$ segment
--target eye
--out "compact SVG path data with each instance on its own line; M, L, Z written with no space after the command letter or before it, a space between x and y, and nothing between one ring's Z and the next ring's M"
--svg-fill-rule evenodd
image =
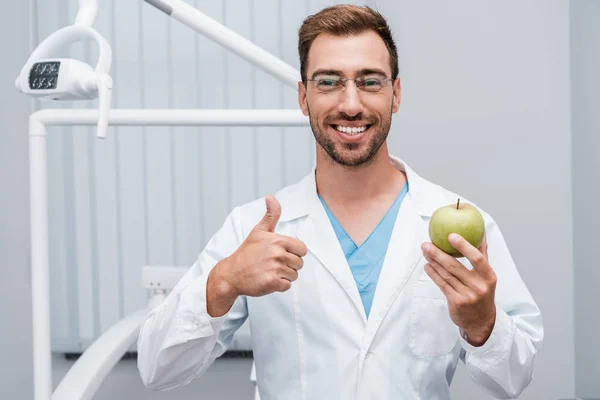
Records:
M335 88L339 85L340 79L339 77L335 76L317 76L314 78L314 82L317 88L324 90L329 89Z
M317 81L318 86L326 86L324 87L331 86L335 86L337 82L335 80L329 79L325 79Z
M327 78L324 78L316 80L317 86L322 87L332 87L336 86L338 81L337 79Z
M382 80L378 78L370 77L362 80L362 86L369 89L380 88L382 85Z

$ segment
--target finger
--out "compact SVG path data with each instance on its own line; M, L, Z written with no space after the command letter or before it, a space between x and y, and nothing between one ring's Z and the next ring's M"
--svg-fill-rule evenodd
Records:
M290 268L294 269L295 270L300 270L303 266L304 262L302 258L294 254L288 252L284 258L283 262Z
M448 299L450 296L454 296L457 294L453 287L449 285L447 281L443 279L435 269L428 262L424 267L425 271L427 274L441 290Z
M284 236L282 244L287 251L296 255L302 257L306 256L308 250L306 245L301 241L292 237Z
M429 264L441 278L445 280L457 293L461 293L465 294L469 291L467 283L464 283L460 280L454 275L452 274L436 261L432 259Z
M469 282L471 273L462 263L455 258L449 255L431 243L425 242L422 246L424 256L428 262L434 261L442 267L448 272L456 277L467 286Z
M291 287L291 281L283 278L279 280L278 285L276 291L280 292L284 292L290 289Z
M291 282L292 282L298 279L298 274L297 270L294 269L287 266L282 266L279 270L279 274L280 278L287 280Z
M277 199L273 195L268 195L265 199L266 206L266 210L265 214L259 223L255 226L255 230L256 229L269 232L274 232L276 226L279 219L281 215L281 206Z
M487 273L491 272L491 268L488 263L486 256L462 237L459 234L451 233L448 238L450 244L463 254L470 262L474 270L481 273Z

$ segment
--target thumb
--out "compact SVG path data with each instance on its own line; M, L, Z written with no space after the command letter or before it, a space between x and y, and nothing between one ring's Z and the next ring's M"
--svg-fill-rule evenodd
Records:
M273 195L268 195L265 199L266 207L266 211L264 216L260 222L256 225L255 229L257 229L270 232L274 232L277 223L281 215L281 206L277 199Z

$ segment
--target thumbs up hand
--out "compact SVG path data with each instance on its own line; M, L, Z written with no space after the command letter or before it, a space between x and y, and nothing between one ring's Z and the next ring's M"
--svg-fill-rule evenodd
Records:
M260 222L255 226L254 230L264 231L273 233L279 219L281 215L281 205L275 197L271 196L267 196L265 199L266 207L266 211L264 216Z
M211 315L223 315L224 311L211 310L210 303L231 305L236 298L241 295L256 297L262 296L276 292L283 292L289 290L293 281L298 278L298 272L303 266L303 258L307 253L307 248L304 243L294 238L274 233L278 221L281 215L281 205L274 196L267 196L265 200L266 210L265 214L238 249L229 257L215 266L209 277L207 292L208 310ZM229 307L217 307L221 310Z

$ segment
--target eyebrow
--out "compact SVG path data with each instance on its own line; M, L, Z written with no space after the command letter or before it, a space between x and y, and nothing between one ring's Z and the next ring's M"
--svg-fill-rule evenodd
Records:
M324 75L343 76L343 73L341 71L332 69L318 69L312 73L312 78L319 75ZM380 74L386 76L386 73L382 70L374 68L365 68L357 71L356 75L359 76L374 74Z

